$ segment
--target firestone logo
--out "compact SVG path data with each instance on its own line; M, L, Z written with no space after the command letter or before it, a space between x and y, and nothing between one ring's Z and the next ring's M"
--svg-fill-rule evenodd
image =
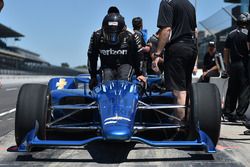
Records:
M128 51L126 50L114 50L111 48L108 50L100 50L100 54L109 56L110 55L126 55Z

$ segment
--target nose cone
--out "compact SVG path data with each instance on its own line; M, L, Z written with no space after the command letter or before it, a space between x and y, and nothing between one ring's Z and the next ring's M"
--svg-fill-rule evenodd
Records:
M131 137L132 133L130 129L126 126L122 126L116 125L118 126L105 126L103 129L103 136L108 140L120 140L124 141L125 140L129 140Z

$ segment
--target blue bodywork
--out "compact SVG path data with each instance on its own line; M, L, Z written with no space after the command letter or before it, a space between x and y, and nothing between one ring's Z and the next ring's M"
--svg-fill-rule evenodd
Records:
M133 133L134 121L137 108L138 100L139 96L137 88L135 84L130 83L126 81L110 81L106 83L96 87L94 91L94 95L97 100L99 107L99 111L101 119L102 130L103 138L111 140L128 140L132 137Z
M136 136L134 136L135 130L135 119L139 106L139 101L144 98L145 95L140 95L140 90L136 82L120 81L109 81L99 85L92 91L88 90L89 77L86 75L69 78L54 78L50 80L48 84L51 98L51 107L53 110L53 115L55 120L63 116L71 109L79 110L81 111L94 109L98 110L100 117L100 122L95 128L100 130L98 135L82 140L40 140L36 135L38 131L38 127L37 124L35 128L28 133L24 143L19 146L18 151L24 152L35 146L78 146L85 145L91 142L99 140L109 140L129 142L131 141L143 143L157 147L198 147L205 148L210 153L216 152L214 145L208 135L199 129L196 129L198 136L196 140L192 141L159 141L151 140ZM66 104L60 105L61 99L68 97L78 97L90 99L94 102L90 104L76 104L72 105ZM160 78L156 77L148 78L148 85L155 83L160 82ZM151 93L151 96L157 95L160 96L174 97L171 92L166 92L162 94ZM144 108L156 107L177 107L174 105L169 104L165 106L147 106ZM57 114L62 113L64 114Z

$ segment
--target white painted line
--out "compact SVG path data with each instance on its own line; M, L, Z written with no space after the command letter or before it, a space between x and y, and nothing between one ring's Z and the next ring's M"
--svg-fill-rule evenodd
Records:
M8 118L7 120L9 121L15 119L13 118Z
M0 118L1 117L14 112L16 111L16 108L15 108L13 109L12 109L6 112L0 114Z
M18 90L18 88L7 88L6 91L11 91Z

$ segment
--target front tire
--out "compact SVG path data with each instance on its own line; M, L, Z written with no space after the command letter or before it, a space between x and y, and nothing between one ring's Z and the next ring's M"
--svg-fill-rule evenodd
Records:
M47 116L48 106L48 92L47 85L39 84L24 84L21 88L18 95L17 103L16 107L15 126L15 138L17 146L19 146L23 143L28 132L29 132L36 127L35 126L36 121L38 122L39 128L38 133L37 135L39 139L45 139L46 137L46 131L45 129Z
M220 96L219 91L215 84L203 83L193 83L191 87L190 96L191 109L192 127L196 129L199 125L199 128L209 136L216 147L216 145L219 139L220 134L221 122L221 109Z

